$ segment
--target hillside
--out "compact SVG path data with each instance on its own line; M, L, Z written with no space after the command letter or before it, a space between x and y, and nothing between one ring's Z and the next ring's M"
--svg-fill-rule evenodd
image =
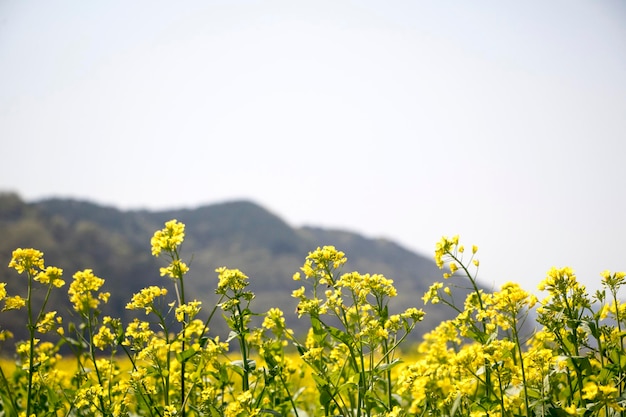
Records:
M296 304L290 293L299 285L292 280L293 273L299 270L307 254L318 246L333 245L345 252L349 260L343 271L356 270L363 273L381 273L394 280L399 294L391 305L392 312L411 306L423 308L421 297L433 281L440 280L441 272L430 258L416 254L388 240L367 238L350 232L309 227L294 228L275 215L252 202L238 201L187 209L160 211L123 211L82 201L55 199L26 203L14 194L0 194L0 264L0 282L9 282L8 290L14 295L18 286L25 292L25 280L14 271L7 268L13 249L20 247L34 247L44 252L47 265L63 267L66 283L75 272L87 268L93 269L96 275L106 279L105 290L113 294L102 312L131 320L132 314L124 308L133 293L148 285L171 286L167 279L159 276L159 268L165 262L150 255L150 237L168 220L175 218L186 224L186 238L182 248L183 257L189 260L191 270L185 283L187 293L207 304L215 300L214 291L217 281L215 269L220 266L240 269L250 277L250 286L256 295L253 310L261 313L274 306L284 310L289 324L299 331L298 320L293 312ZM425 320L415 337L449 317L449 310L429 306ZM69 315L66 292L67 286L53 294L54 309ZM24 329L13 326L16 316L6 313L0 314L0 324L11 329L18 340L24 333ZM225 327L215 322L214 333L225 332Z

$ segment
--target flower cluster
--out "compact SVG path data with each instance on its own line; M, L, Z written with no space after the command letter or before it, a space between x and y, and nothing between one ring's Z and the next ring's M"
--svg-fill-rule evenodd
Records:
M143 288L140 292L133 295L131 300L126 306L127 309L133 310L140 309L144 309L146 314L150 314L150 313L155 311L155 306L154 301L159 297L167 295L168 290L164 288L156 286L148 286L150 287Z
M45 266L43 253L34 249L16 249L8 266L27 278L27 294L12 294L8 283L0 283L2 311L22 309L29 340L16 341L15 359L9 367L0 362L0 415L12 416L206 416L236 417L269 415L302 417L341 415L362 417L481 416L521 417L548 416L614 417L626 413L626 306L618 292L626 282L626 272L602 271L602 289L590 298L571 268L551 268L539 288L548 294L541 300L515 283L506 283L496 291L488 291L478 283L477 246L466 252L458 236L443 238L435 246L435 260L447 281L433 283L421 299L426 303L449 306L456 315L425 334L415 349L400 351L402 343L425 315L417 305L394 313L392 300L398 295L393 281L383 275L341 271L348 264L345 254L330 245L311 251L293 278L303 284L291 294L297 301L297 318L309 321L307 334L297 335L287 326L290 319L277 307L262 313L253 312L254 293L249 290L250 278L240 270L221 267L216 270L216 303L208 309L198 300L186 301L185 282L189 267L179 258L186 225L172 219L151 238L152 255L170 257L159 272L176 291L154 284L132 295L125 308L145 313L145 319L135 318L125 324L118 318L100 315L100 307L111 295L102 291L106 282L87 269L75 273L67 294L79 321L65 324L60 315L45 308L51 292L64 285L61 268ZM212 319L222 316L229 331L227 339L213 333ZM74 355L71 369L61 366L60 347L65 345ZM0 343L13 336L10 332L0 329Z
M163 229L156 232L151 239L152 253L153 256L159 256L161 252L165 251L165 252L170 253L176 251L183 242L185 234L184 232L185 228L184 224L179 222L175 219L165 222L165 226Z
M92 269L87 269L77 272L73 276L74 279L70 285L68 292L70 301L73 305L74 310L85 315L91 310L97 309L101 301L107 303L110 296L110 292L100 292L94 297L93 293L99 291L104 284L105 280L94 275Z
M26 272L34 276L39 270L44 270L44 264L43 253L38 250L30 248L25 249L19 248L13 251L12 258L9 264L9 268L13 268L20 274Z
M532 329L528 320L538 300L536 296L524 290L517 283L506 283L497 292L487 293L478 285L476 275L470 273L472 266L477 268L479 264L475 256L477 248L473 246L471 260L463 261L464 250L457 237L444 238L436 246L435 257L441 269L447 264L450 272L443 274L446 279L461 270L471 289L462 306L455 305L450 287L435 282L423 297L424 302L447 304L458 313L456 318L442 323L425 337L418 349L421 355L419 361L405 366L400 375L400 393L410 405L408 414L450 415L455 414L475 416L491 415L514 416L549 415L576 415L602 416L617 415L625 410L624 389L625 367L617 365L624 356L623 336L618 337L624 321L618 312L622 305L616 295L618 287L623 284L626 274L605 271L602 275L606 290L596 294L595 301L589 297L571 268L552 268L538 288L548 293L537 309L537 323L544 326L540 329ZM614 312L612 319L615 327L607 319L609 312Z
M297 343L302 359L314 373L324 415L340 414L347 415L381 415L386 414L395 415L399 412L392 398L394 387L391 371L398 363L395 354L398 346L423 317L423 312L413 307L400 314L390 315L388 302L398 294L391 280L380 274L362 274L358 272L339 273L347 261L344 253L331 246L325 246L309 253L301 269L310 288L308 293L304 285L291 294L299 300L297 308L298 317L308 316L312 327L304 343ZM296 273L293 280L301 281L301 273ZM341 388L349 386L353 389Z

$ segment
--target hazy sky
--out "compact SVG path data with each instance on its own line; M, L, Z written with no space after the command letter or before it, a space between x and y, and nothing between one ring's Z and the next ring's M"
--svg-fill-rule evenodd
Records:
M587 287L596 288L602 269L626 270L626 5L621 1L313 1L32 1L4 0L0 2L0 190L17 191L26 201L55 196L84 199L122 208L179 208L236 199L253 199L292 224L347 229L373 237L385 237L429 256L440 236L459 234L465 243L479 245L483 283L498 285L512 279L532 291L551 266L572 266Z

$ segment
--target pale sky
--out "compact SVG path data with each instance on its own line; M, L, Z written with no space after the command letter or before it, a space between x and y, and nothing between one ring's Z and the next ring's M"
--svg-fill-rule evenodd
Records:
M0 190L17 192L28 201L49 197L70 197L128 209L184 208L236 199L254 200L294 226L310 225L351 230L372 237L385 237L430 257L440 236L460 234L462 243L479 245L482 283L497 286L512 280L533 291L551 266L572 266L589 289L597 289L601 270L626 270L626 5L621 0L489 1L94 1L44 1L4 0L0 2Z

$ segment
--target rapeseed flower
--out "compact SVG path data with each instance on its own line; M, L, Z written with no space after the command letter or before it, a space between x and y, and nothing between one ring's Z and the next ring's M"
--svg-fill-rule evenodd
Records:
M156 298L167 295L168 291L167 289L156 286L150 286L140 290L140 292L133 295L131 301L126 305L126 309L132 310L145 309L145 313L148 314L156 310L155 309L154 302Z
M101 350L103 350L112 345L115 340L115 336L111 330L108 326L100 326L97 333L93 336L93 342L94 346Z
M43 334L48 332L56 327L57 323L56 318L56 311L47 312L38 322L36 326L37 331Z
M347 262L344 252L339 251L333 246L322 246L324 247L319 247L314 251L309 253L301 269L304 274L306 279L314 278L319 281L320 284L332 285L334 284L332 270L338 269Z
M443 283L437 282L436 282L431 285L429 289L424 295L422 299L425 305L429 302L432 304L438 304L440 300L438 290L439 292L439 289L443 288Z
M158 257L162 251L169 253L177 251L178 247L183 243L185 234L184 231L186 226L182 223L179 223L175 218L165 223L164 228L154 233L153 237L151 238L152 254L153 256Z
M150 324L147 322L134 319L127 327L125 333L125 339L122 343L122 345L132 347L137 350L140 350L157 336L150 328Z
M39 282L43 284L50 284L58 288L62 287L66 283L61 278L63 271L62 269L56 267L48 266L34 277L34 280Z
M14 296L10 296L5 298L5 305L2 311L14 310L18 310L26 306L26 299L25 299L18 295Z
M271 308L266 314L261 327L271 330L277 330L282 331L286 326L283 312L277 308Z
M85 269L74 274L74 280L70 285L68 292L75 311L85 314L90 310L98 307L101 301L107 303L111 293L105 292L98 293L97 297L93 297L92 293L99 290L105 282L105 280L94 275L92 269Z
M12 258L8 266L15 269L20 274L26 271L29 275L35 275L38 270L44 270L44 264L43 253L38 250L30 248L25 249L19 248L12 252Z
M618 272L612 273L608 270L606 270L601 273L602 280L602 284L607 287L616 289L623 285L625 281L626 277L626 272Z
M247 287L249 283L248 278L244 273L237 269L228 269L225 267L216 268L216 272L218 273L218 280L219 280L217 288L216 293L221 294L225 294L229 290L237 293L241 291Z
M177 321L183 323L185 319L190 320L194 319L201 310L202 301L194 300L186 303L176 307L175 314Z
M457 235L451 238L442 237L440 241L436 243L435 254L435 261L437 266L442 269L444 265L444 257L450 254L458 244L459 240L459 236Z
M174 259L167 267L160 267L160 275L163 276L167 275L171 278L176 279L180 279L189 271L189 267L185 263L178 259Z

